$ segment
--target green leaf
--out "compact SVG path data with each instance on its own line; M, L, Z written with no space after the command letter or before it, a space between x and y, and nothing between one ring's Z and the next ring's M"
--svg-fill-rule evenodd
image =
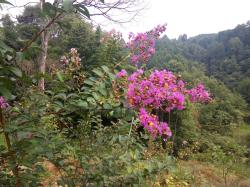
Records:
M16 55L17 61L20 61L18 62L25 60L25 56L23 52L17 52Z
M104 96L106 97L107 96L107 92L106 88L100 88L98 91Z
M77 106L81 107L82 108L87 109L88 107L88 103L85 101L80 100L77 102Z
M108 110L113 108L107 103L106 103L103 105L104 109L108 109Z
M79 95L74 93L72 93L68 95L67 98L67 99L71 98L72 99L79 98Z
M97 78L95 77L89 77L89 81L90 80L94 82L98 81L97 80Z
M15 67L10 67L9 70L17 76L20 77L22 77L22 73L21 70Z
M57 78L58 78L60 82L64 82L64 80L63 76L61 72L56 72Z
M67 98L66 94L64 93L61 93L57 94L55 97L54 95L54 99L59 99L66 100Z
M81 13L85 16L90 19L90 14L87 8L82 4L78 4L74 6L76 7L75 8Z
M110 71L108 67L104 65L100 67L105 71L103 72L110 73Z
M75 1L71 0L63 0L63 10L67 11L65 12L69 12L73 11L74 7L73 6L73 2Z
M104 75L102 71L98 69L93 69L95 70L92 70L95 74L101 77L105 76Z
M112 73L108 73L109 78L112 80L113 80L117 77Z
M90 85L91 87L94 83L94 82L88 79L84 81L84 83Z
M87 100L90 104L95 106L96 104L96 102L94 98L90 97L88 97Z
M100 99L100 95L95 92L91 94L93 95L92 96L96 99L95 100L99 101Z
M10 90L7 89L3 87L1 87L0 92L1 95L8 99L13 99L14 96L11 94Z

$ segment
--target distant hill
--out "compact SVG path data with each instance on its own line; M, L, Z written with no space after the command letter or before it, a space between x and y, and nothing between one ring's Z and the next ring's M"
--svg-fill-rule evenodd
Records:
M188 60L196 61L200 62L205 65L205 70L207 75L212 76L222 81L232 90L239 92L250 105L250 21L245 24L238 25L235 29L223 31L215 34L202 34L188 39L186 34L182 35L177 39L171 40L166 36L160 39L157 44L157 53L155 57L152 61L151 65L156 65L157 62L159 67L159 61L162 63L166 62L172 59L177 59L184 58Z

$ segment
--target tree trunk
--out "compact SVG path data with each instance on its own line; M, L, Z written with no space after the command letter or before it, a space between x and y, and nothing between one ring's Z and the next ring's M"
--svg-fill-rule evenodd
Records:
M47 53L49 37L49 31L47 31L45 30L41 35L41 47L42 51L40 56L38 64L39 66L39 72L42 77L40 79L38 83L38 86L41 91L44 91L45 89L45 84L44 77L46 70L46 63ZM43 6L45 2L45 0L40 0L40 3L39 3L41 11L43 10Z
M42 92L43 91L45 90L45 85L44 76L46 72L46 62L47 56L48 44L50 35L49 31L44 31L41 36L42 43L41 46L42 50L39 60L39 73L40 73L42 77L40 79L38 83L38 86Z

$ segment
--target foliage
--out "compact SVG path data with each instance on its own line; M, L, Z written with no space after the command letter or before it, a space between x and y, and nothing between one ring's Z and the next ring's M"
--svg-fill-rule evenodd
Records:
M226 48L223 43L224 39L208 43L214 36L206 36L204 43L202 38L198 43L184 35L176 41L172 41L165 37L159 39L161 33L165 30L165 26L159 26L148 32L131 35L126 49L121 34L115 31L103 32L99 27L94 29L92 25L83 21L72 13L76 10L88 19L91 15L86 5L68 0L55 4L45 3L42 11L36 11L39 7L28 7L19 18L19 24L13 24L9 18L5 17L6 24L0 29L5 43L0 45L0 128L0 138L5 140L0 145L0 183L6 186L34 186L55 184L65 186L108 186L131 185L144 186L157 184L158 176L167 172L167 180L161 181L164 186L174 183L186 186L191 183L192 177L190 173L178 171L174 157L182 160L195 159L211 162L220 166L223 171L223 177L226 184L228 173L235 164L243 164L247 155L246 148L236 143L230 136L235 127L242 122L246 103L238 94L232 92L221 82L205 75L207 56L214 56L221 61L226 53L235 57L225 59L227 64L226 73L232 74L237 67L234 62L239 59L245 44L239 36L229 37ZM56 28L49 46L49 56L55 61L48 68L48 73L44 75L47 83L44 93L38 90L35 84L40 77L32 75L22 77L22 73L17 67L17 57L23 57L27 60L37 60L38 53L29 52L30 47L39 45L41 41L34 36L46 19L54 21L55 15L66 14L63 20L55 20L60 27ZM247 87L247 78L237 89L242 91L243 87ZM26 92L17 92L15 99L10 93L24 88ZM194 62L185 58L192 59L199 58L205 65ZM27 43L15 40L18 38L32 41ZM15 50L27 47L24 54ZM52 165L56 171L51 171L47 164ZM25 84L24 78L28 79L29 86ZM37 13L30 17L29 13ZM128 64L129 60L135 67ZM192 46L189 50L187 43ZM17 77L24 79L17 81Z
M16 66L16 60L15 60L17 53L12 49L5 45L4 43L0 42L0 87L1 85L0 95L4 96L6 98L11 99L15 96L12 95L14 87L14 83L18 81L16 80L21 77L22 77L22 73L20 69Z
M130 125L131 117L125 115L120 102L117 106L117 100L114 93L105 91L111 88L115 75L108 67L104 66L93 70L93 74L86 78L79 68L76 56L76 51L72 49L70 61L63 71L59 72L55 72L55 77L51 83L51 89L44 94L32 89L11 109L6 111L6 127L2 133L8 133L11 138L11 147L6 149L3 145L1 151L1 160L4 164L1 170L1 179L2 184L10 185L17 184L22 185L26 184L33 185L38 185L48 174L44 165L44 161L48 161L55 164L60 172L58 183L64 185L75 186L79 184L93 185L98 184L108 185L117 184L143 184L146 179L161 171L168 169L172 161L168 157L159 159L157 155L146 159L145 148L141 144L135 131L136 122ZM119 121L113 121L112 126L106 126L111 124L105 124L104 117L108 117L109 121L114 116L119 117ZM13 165L19 171L13 176L9 173ZM78 79L84 76L85 80ZM127 148L123 148L125 144ZM71 79L72 76L76 78Z
M206 69L208 75L213 76L218 79L225 83L231 90L236 90L242 95L245 100L249 103L249 96L246 92L249 86L246 80L249 78L249 45L250 47L249 38L249 22L245 23L247 24L242 24L233 29L220 32L216 34L206 34L200 35L183 40L181 36L178 40L170 40L166 37L162 38L157 44L158 48L157 50L164 50L165 54L160 53L160 57L162 58L167 55L174 59L177 54L183 56L189 60L193 60L198 61L205 65Z

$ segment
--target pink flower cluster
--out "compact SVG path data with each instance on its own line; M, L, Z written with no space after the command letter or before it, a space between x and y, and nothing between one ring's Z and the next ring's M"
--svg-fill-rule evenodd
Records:
M174 109L180 110L184 110L185 99L184 92L185 94L184 82L181 80L177 80L176 76L172 72L165 70L160 71L156 70L151 73L149 77L143 76L143 70L138 70L128 77L128 83L129 81L128 89L126 97L129 105L134 108L138 108L145 107L151 109L161 109L169 112Z
M154 29L148 32L144 33L138 33L136 36L132 33L129 34L129 41L127 44L128 48L129 48L132 55L131 56L131 60L130 58L132 64L136 65L140 63L144 63L148 62L150 58L154 55L155 51L155 41L160 35L162 33L166 30L166 26L164 24L163 26L159 25Z
M3 109L7 108L9 105L4 98L5 97L0 96L0 108Z
M169 112L173 110L183 110L185 107L185 99L188 99L192 102L199 102L203 103L211 100L209 93L205 90L204 85L200 84L196 87L190 90L186 89L184 81L175 76L171 71L163 70L160 71L156 70L152 72L149 76L146 76L143 69L139 69L127 77L127 72L124 70L120 71L116 76L119 78L124 77L128 79L128 86L126 96L127 102L129 106L135 109L139 112L139 119L142 126L155 138L159 135L165 140L172 135L172 133L167 123L159 121L158 117L150 113L153 109ZM130 58L131 63L137 66L143 63L147 63L154 54L155 52L155 41L166 29L165 25L160 25L150 31L145 33L138 33L136 36L132 33L129 34L129 41L127 45L130 50Z
M204 85L202 84L197 85L195 88L194 88L188 91L188 95L190 96L190 101L192 102L196 102L205 103L210 101L211 99L209 92L206 91Z
M202 84L200 84L196 87L190 90L186 89L184 81L175 76L171 71L163 70L159 71L155 70L148 76L145 75L143 69L139 69L128 77L128 87L126 97L129 106L139 111L139 118L140 122L148 131L154 139L158 135L162 136L164 140L165 140L172 135L171 131L167 123L163 122L159 122L158 117L147 112L156 109L161 110L167 112L174 110L183 110L185 107L185 98L190 99L191 102L199 102L203 103L211 100L208 92L207 92Z
M152 136L155 139L158 135L162 136L165 141L166 141L167 138L172 136L172 133L167 123L165 122L159 122L158 117L154 115L150 114L143 108L141 108L139 112L139 119L144 128L148 130L148 131Z

